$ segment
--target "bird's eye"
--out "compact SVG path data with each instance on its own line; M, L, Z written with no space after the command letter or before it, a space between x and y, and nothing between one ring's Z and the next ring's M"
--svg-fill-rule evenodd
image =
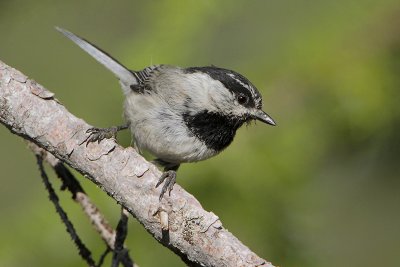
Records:
M248 101L248 97L244 95L239 95L237 99L238 103L242 105L246 104Z

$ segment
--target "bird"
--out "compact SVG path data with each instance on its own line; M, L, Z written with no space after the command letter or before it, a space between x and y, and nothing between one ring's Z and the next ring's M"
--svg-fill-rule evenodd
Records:
M202 161L217 155L231 144L238 129L244 124L256 120L275 127L275 121L262 109L263 105L262 97L259 91L247 78L235 71L215 66L187 67L181 67L164 64L150 66L140 70L130 70L107 53L92 43L63 28L55 27L58 31L71 40L114 74L118 79L125 97L123 110L126 124L107 128L98 128L94 127L87 130L88 138L84 141L88 143L114 137L119 130L130 129L134 142L134 146L138 152L147 151L156 157L155 162L164 169L155 187L159 186L164 183L159 196L160 202L166 192L170 195L176 181L177 171L181 164Z

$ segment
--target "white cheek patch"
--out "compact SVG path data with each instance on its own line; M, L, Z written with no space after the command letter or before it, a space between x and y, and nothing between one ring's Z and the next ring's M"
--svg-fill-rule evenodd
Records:
M218 106L222 103L226 103L230 102L233 97L220 81L212 79L208 74L202 73L195 73L183 76L181 81L185 82L181 86L185 88L187 94L192 100L192 106L196 112L203 109L206 109L210 111L218 111Z

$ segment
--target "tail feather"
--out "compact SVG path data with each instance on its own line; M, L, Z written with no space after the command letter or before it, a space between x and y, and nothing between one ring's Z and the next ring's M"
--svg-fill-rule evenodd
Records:
M124 83L123 90L126 86L128 88L132 85L137 85L138 81L135 77L133 73L115 59L99 48L93 44L89 42L66 30L59 27L55 27L57 31L58 31L71 40L94 58L117 76L118 80L119 79L123 85Z

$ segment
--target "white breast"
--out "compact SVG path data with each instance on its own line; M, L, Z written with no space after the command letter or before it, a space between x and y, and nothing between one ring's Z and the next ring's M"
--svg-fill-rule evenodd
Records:
M126 119L130 124L130 128L134 139L139 149L148 151L155 156L168 162L174 163L191 162L203 160L218 154L215 150L210 150L188 130L182 118L178 113L173 111L167 102L154 95L140 94L132 93L126 96L125 105L125 115Z

